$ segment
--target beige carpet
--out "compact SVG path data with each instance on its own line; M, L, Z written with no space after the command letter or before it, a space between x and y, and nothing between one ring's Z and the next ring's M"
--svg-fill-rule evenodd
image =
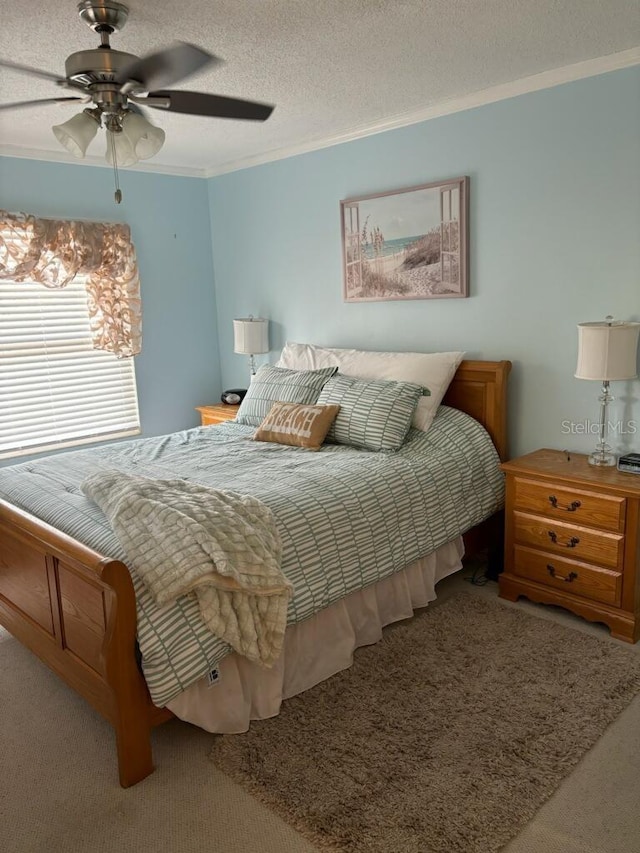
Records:
M640 689L640 658L629 649L462 591L419 617L388 630L380 644L357 652L354 667L287 703L278 718L253 724L250 732L242 737L217 739L210 757L216 766L252 793L319 848L358 853L490 853L498 850L516 835Z
M97 713L27 651L0 629L0 852L5 853L270 853L318 853L318 849L209 761L213 739L210 734L176 720L160 727L152 734L156 771L139 785L125 790L118 786L113 731ZM640 692L518 835L508 844L503 853L638 853L640 849ZM515 604L500 602L505 608L535 614L547 622L558 622L640 657L640 643L633 646L610 639L608 629L553 607L532 604L523 600ZM497 598L497 583L472 587L461 572L438 583L438 600L417 618L426 619L461 589L491 602Z

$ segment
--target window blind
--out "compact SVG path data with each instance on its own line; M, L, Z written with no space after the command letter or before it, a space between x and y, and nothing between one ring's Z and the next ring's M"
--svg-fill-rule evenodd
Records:
M140 431L134 360L130 358L119 359L110 353L93 349L92 345L84 277L79 276L64 288L52 289L33 282L0 281L0 458L136 434Z

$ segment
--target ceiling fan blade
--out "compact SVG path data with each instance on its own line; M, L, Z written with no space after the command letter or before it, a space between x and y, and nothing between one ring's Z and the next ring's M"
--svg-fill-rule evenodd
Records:
M49 103L60 103L70 101L86 102L86 98L72 97L59 97L57 98L52 98L15 102L4 104L0 104L0 111L3 110L27 107L36 106Z
M66 79L56 74L29 66L7 60L0 59L0 67L8 68L35 76L53 81L60 84L66 84Z
M149 92L149 106L159 109L165 109L169 111L211 117L263 121L269 117L274 109L273 105L204 93L188 91L164 90ZM150 102L155 98L169 99L168 107Z
M147 92L152 88L172 85L206 66L221 63L221 59L192 44L178 42L170 47L143 57L124 66L117 76L116 81L126 85L130 81L139 81Z

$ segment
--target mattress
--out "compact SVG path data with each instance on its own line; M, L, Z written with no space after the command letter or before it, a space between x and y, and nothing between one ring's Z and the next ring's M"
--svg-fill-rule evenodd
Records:
M0 496L110 558L128 561L103 512L82 494L80 487L84 478L100 470L119 470L155 478L182 478L214 488L254 495L272 509L283 542L282 569L295 588L288 610L288 624L299 623L356 590L369 586L431 553L492 514L503 505L504 486L497 453L486 431L476 420L461 412L441 405L428 434L412 429L400 451L392 453L377 453L329 443L319 452L251 440L254 429L233 422L56 455L0 469ZM144 673L154 703L161 707L211 670L232 650L205 627L195 597L190 595L160 609L138 576L132 571L137 600L138 636Z

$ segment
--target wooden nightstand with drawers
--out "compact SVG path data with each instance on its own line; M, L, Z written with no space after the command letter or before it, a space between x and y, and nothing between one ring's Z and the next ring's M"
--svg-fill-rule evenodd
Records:
M505 568L499 579L500 597L515 601L521 594L533 601L561 606L589 620L602 622L609 626L612 636L635 643L640 637L640 475L588 465L586 455L543 449L501 465L506 474L505 537Z
M230 405L220 404L196 407L196 410L200 413L202 426L222 423L226 421L235 419L237 413L240 405Z

